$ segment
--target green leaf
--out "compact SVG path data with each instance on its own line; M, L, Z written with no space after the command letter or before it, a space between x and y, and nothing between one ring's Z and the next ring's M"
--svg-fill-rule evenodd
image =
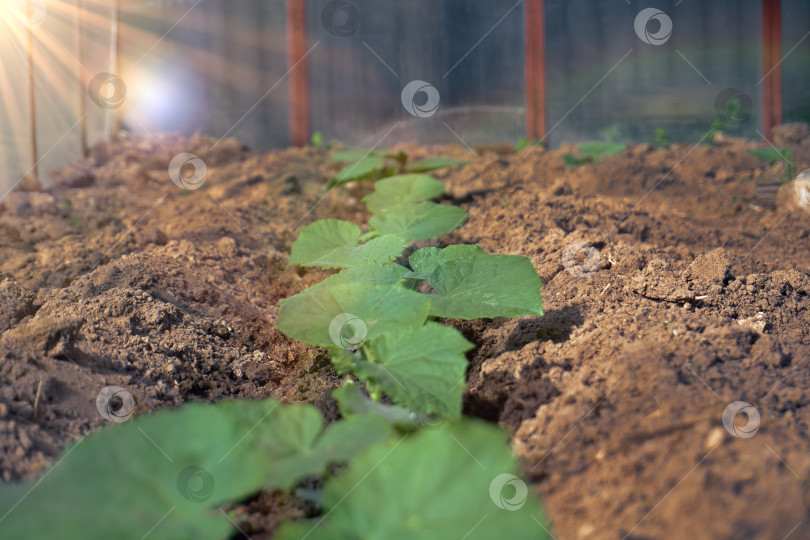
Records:
M467 161L461 161L450 158L442 157L435 157L416 161L409 164L405 167L406 172L419 173L427 172L447 167L466 165Z
M221 540L232 533L232 522L216 507L245 498L263 488L287 489L304 477L323 473L328 463L347 459L387 437L390 428L384 420L369 416L353 418L349 424L337 424L324 432L321 413L311 405L280 406L275 400L257 401L226 401L214 405L198 403L137 417L128 423L113 425L73 444L40 479L16 485L0 485L0 513L4 538L58 538L68 540L94 538L148 538L152 540L171 540L182 538Z
M345 167L327 184L328 189L351 182L369 179L380 173L385 169L384 160L376 156L370 156Z
M400 255L409 244L404 239L393 236L382 236L371 240L365 244L357 245L361 235L361 229L356 225L346 221L330 219L315 222L303 228L292 249L288 265L298 264L306 266L319 266L325 268L342 268L389 262Z
M429 277L439 264L443 264L455 260L467 258L474 258L486 253L480 247L472 245L460 244L449 246L443 249L432 247L423 248L416 251L409 257L409 262L413 270L421 274L425 274Z
M565 166L570 167L574 167L594 162L593 158L589 156L579 157L569 153L565 153L562 157Z
M420 202L437 197L445 191L445 186L439 181L429 176L420 174L409 174L396 176L379 181L375 185L375 191L362 199L371 213L377 213L399 204Z
M521 256L499 255L488 255L475 246L464 246L458 245L435 251L415 252L411 259L411 266L418 272L430 272L430 284L438 294L429 296L431 300L430 315L466 319L504 317L512 317L524 315L543 315L540 293L541 281L529 259Z
M381 233L394 235L411 240L430 239L447 233L459 227L468 215L467 211L454 206L437 204L429 201L418 204L406 203L391 207L372 216L369 221L370 226Z
M438 414L444 417L459 418L461 411L461 403L467 360L464 353L474 347L457 329L429 321L425 326L417 328L405 328L389 332L368 341L364 349L370 360L355 359L353 363L355 376L378 387L396 403L416 412Z
M769 166L772 165L776 162L781 160L782 161L789 162L791 158L791 151L786 148L776 149L778 148L765 148L761 149L755 149L748 151L752 156L767 162Z
M617 154L623 152L626 148L625 144L612 142L590 142L580 144L577 148L578 152L594 159L597 160L603 157Z
M337 274L330 276L322 281L306 289L311 292L320 288L327 288L338 284L353 283L364 283L373 285L388 286L402 283L404 277L410 273L406 267L392 263L385 264L377 264L344 269Z
M348 283L312 290L308 289L280 302L281 309L276 327L287 336L310 345L337 345L344 346L355 337L359 342L352 345L358 345L365 339L371 340L384 333L403 328L422 325L427 317L430 303L426 296L397 286L380 286L361 283ZM342 332L345 327L354 333L346 337Z
M322 133L318 132L316 132L312 135L311 139L311 143L313 147L319 148L323 146L324 145L324 141Z
M373 401L361 391L359 386L351 380L347 380L337 389L332 392L332 396L337 402L341 415L345 418L349 418L355 415L373 415L384 419L393 425L411 430L423 424L424 415L415 413L406 408L393 405L386 405Z
M550 538L547 522L531 487L518 477L518 470L503 433L498 427L478 420L447 423L434 430L424 430L412 436L377 444L352 462L343 474L327 481L323 497L324 516L307 522L284 523L274 540L299 540L305 537L329 538L335 540L379 539L408 540L463 538L469 540L509 539L514 540L546 540Z
M381 157L384 153L378 151L361 149L346 149L333 152L331 156L331 161L336 163L347 162L357 162L369 157Z

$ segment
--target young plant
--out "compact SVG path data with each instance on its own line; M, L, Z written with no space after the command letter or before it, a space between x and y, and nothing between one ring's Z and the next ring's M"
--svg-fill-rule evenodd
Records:
M767 162L769 166L781 160L783 166L782 174L779 176L779 180L782 184L791 182L796 175L797 169L795 158L793 158L790 150L786 148L771 148L766 148L750 150L749 153L753 156Z
M366 180L374 181L399 174L410 173L423 173L443 168L467 164L465 162L443 157L428 158L409 163L409 156L403 152L393 154L384 150L371 150L349 149L333 152L331 159L335 163L349 163L334 176L327 185L327 190L350 182Z
M524 137L521 137L516 144L514 148L517 153L528 147L534 147L538 146L545 147L546 143L542 139L536 138L528 139Z
M604 140L600 141L583 143L577 146L576 154L567 153L563 155L564 164L568 167L574 167L585 164L598 162L601 158L621 153L626 150L626 145L616 140L619 136L619 126L616 124L600 131L600 137Z
M667 133L665 129L661 127L655 129L653 141L653 146L657 149L661 149L669 147L671 143Z
M540 278L526 257L486 254L477 246L457 245L441 249L430 247L414 251L406 261L400 258L411 240L431 238L454 230L468 215L461 209L426 201L443 193L444 185L426 175L403 175L378 181L373 192L363 199L371 213L370 232L364 235L358 226L341 220L321 220L304 228L292 249L290 264L342 269L339 273L282 302L276 327L288 336L308 344L327 347L339 374L351 374L366 382L373 397L381 399L383 395L417 413L433 413L454 419L460 415L462 383L466 367L465 353L472 347L454 328L428 321L428 316L466 319L541 315Z

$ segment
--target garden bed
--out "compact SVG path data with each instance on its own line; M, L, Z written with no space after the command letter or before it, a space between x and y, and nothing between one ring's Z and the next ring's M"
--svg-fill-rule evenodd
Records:
M810 512L810 370L810 209L799 205L792 185L783 183L783 165L758 159L749 152L767 145L717 137L712 146L674 145L663 149L640 144L591 164L567 167L563 155L574 150L479 148L398 146L413 159L442 155L470 162L434 175L448 186L444 199L469 211L467 223L434 244L475 244L487 252L528 256L543 281L543 316L471 321L445 320L473 343L464 398L464 413L498 423L508 432L524 475L543 500L558 538L801 538ZM0 203L0 467L3 482L34 478L74 439L106 424L95 407L99 388L117 384L135 395L137 413L190 401L265 397L316 404L330 421L339 415L330 393L342 382L321 350L290 340L274 328L280 301L323 279L330 272L287 265L291 246L303 226L318 219L338 218L364 225L369 218L361 199L371 184L348 184L324 194L322 189L337 170L326 148L305 148L258 154L248 152L237 142L161 135L99 144L88 159L52 172L57 184L43 191L30 182ZM311 516L317 509L294 496L278 492L259 495L235 510L241 529L254 538L269 538L281 518ZM182 151L200 155L209 171L201 189L181 190L166 175L171 158ZM750 438L733 437L720 420L726 407L737 400L753 404L762 416L759 430ZM779 128L776 144L790 149L800 171L810 165L810 138L804 125Z

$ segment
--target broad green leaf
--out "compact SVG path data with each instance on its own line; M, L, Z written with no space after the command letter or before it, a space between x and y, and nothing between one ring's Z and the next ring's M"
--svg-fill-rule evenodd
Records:
M425 326L417 328L405 328L383 334L367 343L364 350L370 361L356 359L353 363L354 372L357 377L378 387L397 404L421 413L435 413L445 417L458 418L461 412L461 403L467 360L464 353L474 347L457 329L429 321Z
M543 315L540 291L542 283L529 259L521 256L499 255L489 255L474 246L452 246L437 252L429 251L417 257L415 269L420 272L433 268L430 275L430 284L438 294L430 295L430 315L466 319Z
M345 347L358 345L367 339L372 340L385 332L422 325L427 317L430 303L426 296L397 286L380 286L361 283L347 283L314 290L307 289L296 295L280 302L281 309L276 327L287 336L307 344L325 346L334 344ZM351 335L344 334L347 329Z
M459 227L468 215L466 211L454 206L437 204L429 201L418 204L406 203L391 207L372 216L369 221L370 226L381 233L394 235L411 240L430 239L447 233Z
M327 188L331 188L351 182L369 179L375 175L381 173L385 168L384 159L374 156L370 156L346 166L328 183Z
M447 167L466 165L467 162L444 157L435 157L416 161L409 164L405 167L406 172L420 173L427 172Z
M344 473L327 481L323 497L323 516L312 520L283 524L274 540L300 540L305 537L339 540L376 539L399 540L447 539L484 540L500 539L521 540L546 540L550 538L547 522L531 487L522 480L503 433L498 427L478 420L466 420L457 422L449 422L434 430L423 430L412 436L379 443L351 462Z
M375 213L403 203L412 203L419 202L434 198L442 194L446 187L439 181L429 176L420 174L407 174L393 177L379 181L375 185L375 191L363 199L370 212Z
M409 262L413 270L421 274L425 274L429 277L438 265L462 258L475 258L486 253L480 247L472 245L460 244L449 246L443 249L432 247L423 248L416 251L409 257Z
M348 268L341 271L308 288L310 292L317 289L330 287L338 284L353 283L363 283L382 286L393 285L401 283L404 277L411 273L404 267L394 263L388 263L384 264L377 264Z
M218 540L228 537L234 528L230 520L215 508L225 503L238 501L264 488L287 489L304 477L323 473L328 463L347 459L387 437L390 428L386 421L369 416L353 418L349 424L337 424L324 432L321 413L311 405L281 405L273 400L257 401L226 401L214 405L198 403L137 417L129 422L110 426L73 444L40 479L22 484L0 486L0 509L2 538L57 538L67 540L84 540L90 538L148 538L152 540L187 538ZM350 433L352 441L343 440Z
M357 162L369 157L381 157L384 153L379 151L360 149L346 149L344 150L339 150L332 153L331 157L331 161L336 163L349 162Z
M361 235L360 227L344 220L328 219L315 222L303 228L292 249L288 265L298 264L306 266L319 266L325 268L342 268L389 262L399 256L409 244L402 238L388 235L375 238L364 244L357 245Z

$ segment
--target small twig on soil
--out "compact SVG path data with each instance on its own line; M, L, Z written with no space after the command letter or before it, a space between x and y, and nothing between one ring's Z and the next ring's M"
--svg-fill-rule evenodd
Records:
M702 300L708 298L708 295L702 295L698 296L694 296L695 300Z
M40 377L36 392L35 399L33 407L33 414L36 418L37 413L38 405L40 398L43 379Z
M610 286L612 283L613 282L609 282L602 291L601 290L600 296L604 294Z

